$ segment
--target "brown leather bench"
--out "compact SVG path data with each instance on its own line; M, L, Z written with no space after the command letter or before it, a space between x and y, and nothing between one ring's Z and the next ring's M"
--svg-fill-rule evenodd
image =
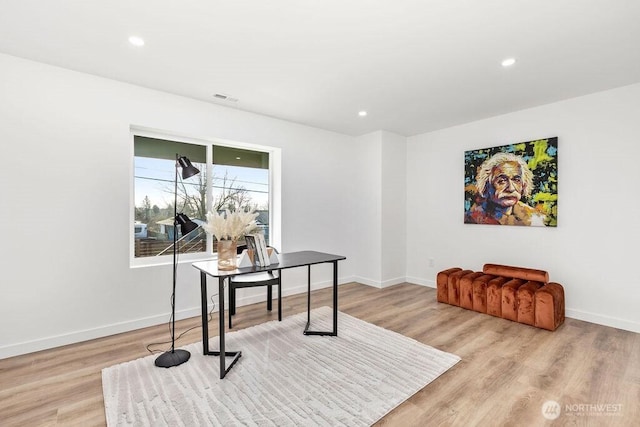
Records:
M564 322L565 312L564 290L561 284L550 281L547 271L493 264L485 264L481 273L456 267L439 272L436 279L437 291L437 301L484 313L552 331L556 329Z

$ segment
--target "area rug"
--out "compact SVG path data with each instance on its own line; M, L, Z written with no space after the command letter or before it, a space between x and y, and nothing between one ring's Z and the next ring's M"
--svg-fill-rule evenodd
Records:
M457 363L460 358L343 313L338 316L338 337L306 336L302 333L308 316L306 312L285 318L282 322L274 321L226 334L226 347L228 351L242 350L242 356L223 380L219 380L219 361L217 357L203 356L201 342L182 347L191 352L190 361L168 369L154 367L155 355L106 368L102 372L103 392L108 426L334 426L364 426L371 425ZM332 328L332 308L322 307L312 311L312 330L328 330ZM211 337L211 349L218 349L218 338Z

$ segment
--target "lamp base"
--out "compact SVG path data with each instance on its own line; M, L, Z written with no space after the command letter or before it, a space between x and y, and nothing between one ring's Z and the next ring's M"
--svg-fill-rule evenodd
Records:
M189 360L190 356L189 352L185 350L177 349L179 350L169 351L162 354L155 360L155 366L167 368L179 365Z

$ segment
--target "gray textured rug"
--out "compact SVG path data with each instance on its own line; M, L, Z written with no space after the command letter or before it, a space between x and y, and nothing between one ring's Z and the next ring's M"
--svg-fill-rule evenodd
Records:
M226 350L241 350L243 355L223 380L219 380L219 363L216 357L202 355L201 342L183 347L191 352L191 359L182 365L167 369L154 367L155 355L106 368L101 372L107 422L109 426L285 426L335 425L358 426L371 425L457 363L461 358L433 348L391 331L339 312L338 337L304 336L302 332L306 321L306 312L285 318L282 322L274 321L226 334ZM312 329L317 330L331 330L332 310L326 306L312 311ZM217 337L211 337L211 349L218 348Z

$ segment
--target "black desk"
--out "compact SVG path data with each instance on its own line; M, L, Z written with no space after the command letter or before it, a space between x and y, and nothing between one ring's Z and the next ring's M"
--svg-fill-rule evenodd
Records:
M279 254L279 263L264 267L253 266L229 271L219 271L217 267L217 260L206 261L193 263L194 268L200 270L201 284L201 306L203 350L204 355L220 356L220 379L224 378L226 374L241 357L241 351L226 351L225 346L224 301L224 288L225 282L229 277L267 271L277 271L281 275L281 270L304 266L308 266L308 292L307 299L308 311L307 322L303 334L308 335L320 335L337 336L338 298L338 281L337 262L347 257L311 251L296 252ZM333 263L333 331L310 331L311 289L311 265L323 263ZM209 350L208 327L207 290L207 276L218 277L219 317L219 351ZM225 356L234 357L227 369L225 368ZM280 298L277 304L281 304Z

